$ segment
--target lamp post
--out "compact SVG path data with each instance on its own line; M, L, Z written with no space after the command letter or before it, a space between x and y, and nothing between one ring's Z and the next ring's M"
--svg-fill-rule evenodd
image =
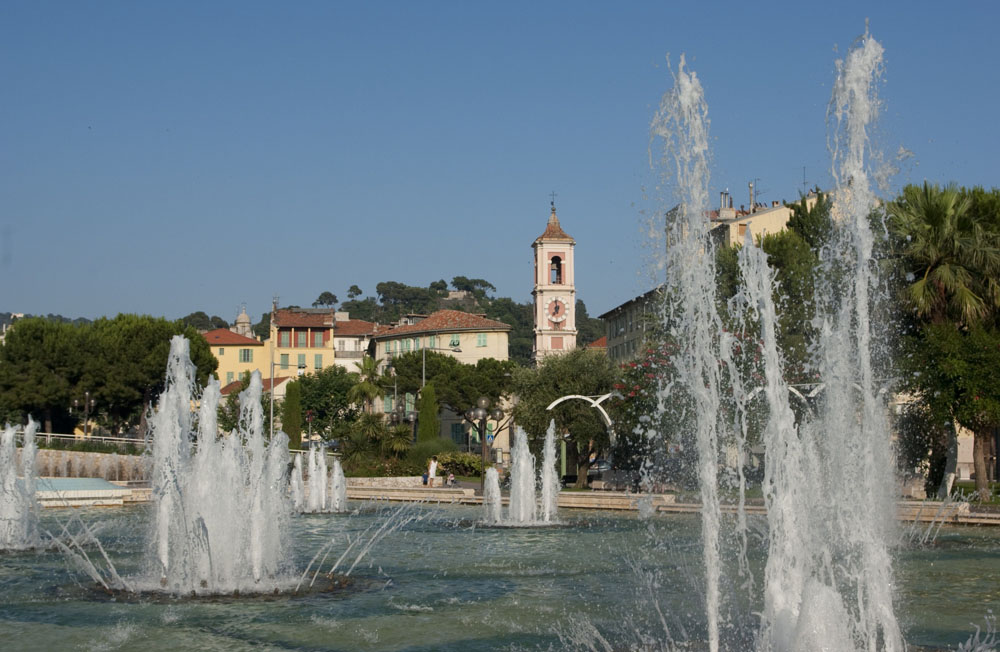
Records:
M91 398L89 391L85 391L83 406L84 414L83 419L84 439L88 437L89 414L90 410L94 408L96 404L95 399ZM75 398L73 404L78 410L80 406L80 401Z
M415 425L417 418L417 413L414 411L406 411L403 405L397 404L394 409L389 415L390 422L395 425L402 424L406 422L409 422L411 426L412 435L414 442L416 438L415 429Z
M468 421L477 429L481 442L481 457L482 461L481 480L481 493L484 489L487 454L486 428L488 418L498 422L504 417L503 411L497 407L490 411L490 400L486 397L480 397L476 403L476 407L465 412L464 417Z

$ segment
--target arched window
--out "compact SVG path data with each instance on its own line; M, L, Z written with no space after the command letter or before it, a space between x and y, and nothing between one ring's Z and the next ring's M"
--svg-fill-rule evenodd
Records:
M559 284L563 283L562 262L560 256L553 256L551 260L550 269L550 284Z

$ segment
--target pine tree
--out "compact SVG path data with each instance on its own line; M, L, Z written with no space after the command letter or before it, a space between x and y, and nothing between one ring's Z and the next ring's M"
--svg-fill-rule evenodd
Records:
M289 446L293 449L297 449L301 447L301 424L302 420L301 399L301 393L300 386L298 381L290 381L286 389L286 392L282 407L282 429L289 438Z
M440 429L439 408L433 384L428 384L422 389L418 402L418 422L417 441L419 442L436 440L440 435Z

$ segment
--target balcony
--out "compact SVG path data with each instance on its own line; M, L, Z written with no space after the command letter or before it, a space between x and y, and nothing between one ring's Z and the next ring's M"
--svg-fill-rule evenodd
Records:
M359 359L363 358L366 352L364 351L358 351L336 350L335 353L335 359Z

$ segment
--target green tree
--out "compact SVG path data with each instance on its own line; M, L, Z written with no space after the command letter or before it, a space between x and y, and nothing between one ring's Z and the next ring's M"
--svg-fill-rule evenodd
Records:
M366 355L361 361L354 363L358 369L357 381L347 394L347 398L351 403L363 405L366 412L370 414L374 412L374 401L383 395L385 387L385 381L375 359Z
M314 416L313 431L327 438L332 437L339 422L352 421L357 417L357 411L349 397L350 391L358 382L358 374L352 373L337 364L313 373L302 376L297 381L300 386L303 410L311 410Z
M311 305L315 308L320 306L331 307L335 306L338 302L338 299L336 295L329 291L323 291Z
M354 300L355 299L363 294L363 292L358 285L351 285L347 292L347 295L350 300Z
M264 312L259 322L253 326L252 331L254 335L262 339L266 339L270 337L271 312Z
M551 419L555 419L557 431L570 437L568 448L577 465L577 487L585 487L591 454L598 454L610 448L610 432L597 411L586 402L578 400L565 401L551 411L545 408L558 398L568 395L597 396L611 392L619 374L605 354L583 349L577 349L564 354L547 356L536 369L521 368L516 371L513 383L514 394L519 397L513 412L514 419L534 440L543 437Z
M511 361L500 361L489 358L481 359L474 365L464 364L447 355L427 351L402 354L393 359L393 367L399 392L414 393L421 387L424 355L426 358L426 378L428 383L433 385L438 402L452 411L461 414L475 405L478 398L484 396L496 405L501 397L510 395L513 374L518 365Z
M29 415L41 420L46 432L53 432L53 426L58 423L63 427L69 426L69 407L74 398L83 400L83 391L93 389L91 385L77 387L82 377L84 363L81 346L82 330L67 323L55 322L40 318L25 318L17 321L15 326L7 333L5 345L0 347L0 414L5 420L23 423Z
M285 397L282 403L282 429L289 438L289 446L293 449L301 448L302 415L301 388L297 380L287 382Z
M970 324L979 321L1000 304L1000 238L989 220L970 212L971 199L954 186L944 188L925 182L922 187L910 185L905 188L901 197L889 204L890 226L900 246L912 281L905 289L905 299L919 318L930 323L953 322L959 324Z
M437 400L433 383L429 383L421 390L417 404L418 422L417 441L421 442L440 438L440 420L439 415L440 407Z
M807 197L802 197L799 202L788 205L792 212L787 225L788 229L798 234L817 255L820 250L830 239L834 231L834 225L831 214L831 203L826 195L816 188L817 201L810 209Z
M605 335L605 329L604 322L598 318L593 318L589 316L585 303L581 300L577 298L575 306L575 319L578 332L577 337L578 344L583 345L589 344Z
M937 418L948 418L950 434L944 477L938 492L941 498L949 494L957 466L957 434L953 425L956 420L977 433L973 451L975 468L985 468L983 439L990 410L984 408L982 389L948 381L954 369L960 365L974 378L976 366L960 363L974 358L969 348L973 342L987 341L1000 306L1000 230L1000 216L990 210L1000 206L1000 194L995 201L982 191L967 192L952 186L943 188L926 182L920 187L908 185L899 199L889 204L890 227L894 242L901 253L907 284L903 292L904 302L918 323L910 342L911 358L924 361L917 373L905 376L908 390L921 395Z

